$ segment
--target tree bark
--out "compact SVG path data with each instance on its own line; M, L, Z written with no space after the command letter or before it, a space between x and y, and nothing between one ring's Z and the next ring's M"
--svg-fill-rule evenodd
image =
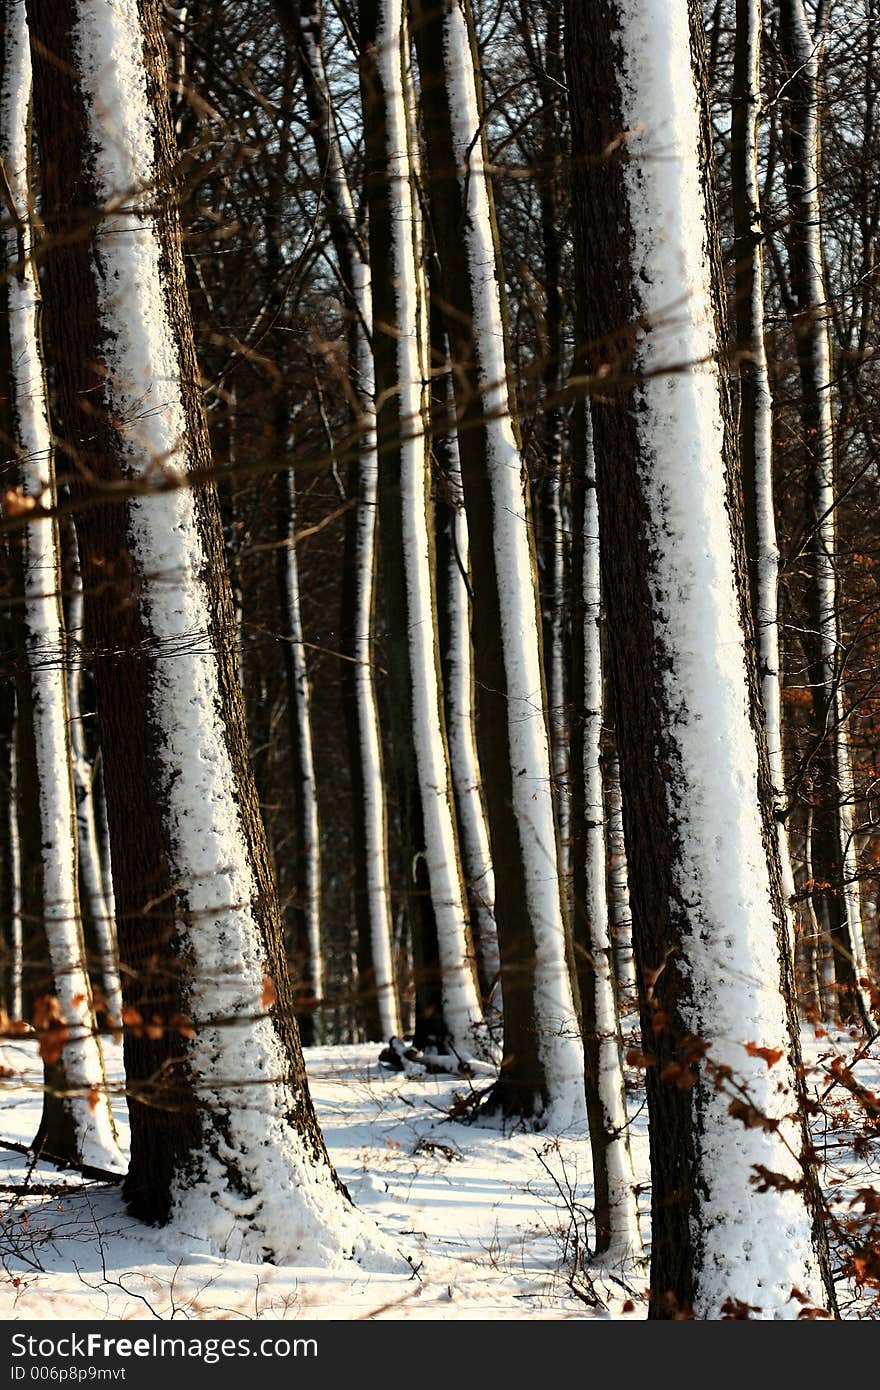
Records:
M563 313L561 275L562 245L561 229L562 213L559 182L564 75L562 44L561 5L546 7L546 35L543 60L532 64L541 99L542 137L538 151L539 175L538 194L543 255L545 300L542 378L543 393L543 467L540 482L540 587L543 615L543 640L554 788L562 872L568 890L571 826L567 671L569 667L566 577L566 543L563 512L566 472L561 395L563 382Z
M568 0L566 10L581 329L594 386L593 421L602 533L602 569L619 746L650 1120L652 1180L651 1318L719 1318L748 1305L750 1317L796 1318L795 1285L815 1304L834 1304L805 1118L797 1012L749 608L735 442L727 383L716 360L725 336L701 16L694 0ZM782 1179L758 1197L754 1188L762 1166ZM771 1066L755 1048L770 1049Z
M21 1018L21 924L17 906L19 874L15 785L15 660L12 618L12 578L5 540L0 546L0 687L0 941L2 977L0 1005L14 1021Z
M280 470L276 476L278 540L277 569L284 639L283 653L287 691L288 715L295 784L293 789L296 841L296 901L294 910L297 946L302 965L300 1012L300 1029L304 1043L318 1042L322 1029L316 1013L324 996L321 917L321 854L316 772L311 727L311 692L301 618L299 573L295 539L296 517L296 485L292 469Z
M234 613L215 491L198 478L210 462L182 258L167 87L167 56L155 0L121 0L111 8L88 0L31 0L28 6L35 62L35 107L42 159L49 270L47 303L86 598L87 630L97 690L127 1009L125 1056L131 1126L131 1165L125 1191L132 1212L151 1222L173 1220L215 1251L249 1259L329 1263L383 1247L377 1233L351 1208L326 1154L305 1077L277 901L248 753L237 661Z
M291 329L285 303L286 280L284 254L285 235L283 199L289 160L289 131L284 130L267 198L266 233L267 305L271 330L268 343L273 355L271 438L274 455L275 545L275 570L293 777L292 791L295 849L293 916L300 1034L304 1045L313 1045L323 1034L322 891L319 810L311 717L311 691L302 622L298 557L296 550L296 481L293 469L287 466L291 446L292 423L289 376Z
M810 575L807 618L802 639L813 700L815 734L826 733L815 780L812 849L814 896L820 896L819 915L825 917L830 934L837 989L837 1007L841 1017L870 1019L869 994L860 981L868 977L862 926L854 820L854 791L846 702L837 574L837 494L833 412L834 399L824 262L821 202L820 72L825 28L813 35L802 0L781 0L778 39L786 76L781 102L788 150L786 173L790 213L789 240L790 284L797 307L794 323L801 383L801 419L808 458L806 559Z
M602 616L600 573L600 531L589 402L579 401L572 459L573 569L574 585L572 653L571 850L573 877L573 926L582 1013L585 1060L585 1090L593 1168L595 1252L616 1268L632 1270L642 1263L643 1254L625 1095L622 1039L613 959L608 888L608 856L602 768L603 699Z
M357 502L347 524L344 559L341 627L346 657L343 674L354 809L355 899L360 1010L370 1039L383 1040L399 1033L401 1026L392 948L392 924L388 861L387 812L374 653L378 479L372 350L371 346L372 304L370 268L343 157L323 59L323 0L274 0L282 30L297 53L307 103L311 134L322 175L322 191L343 290L351 317L350 362L360 438L348 485Z
M67 614L67 687L72 765L75 795L80 893L85 905L84 916L97 949L97 974L103 998L101 1011L111 1023L118 1025L122 1018L122 999L114 915L105 895L93 791L95 767L88 754L83 723L83 601L81 577L74 536L70 526L71 558Z
M784 772L778 591L780 560L775 521L773 469L773 407L765 343L763 237L758 170L758 123L761 110L760 71L762 0L737 0L731 126L731 167L734 227L736 358L739 376L739 439L744 495L744 530L753 621L758 647L758 661L787 923L794 943L793 905L795 886L787 832L788 807Z
M444 718L437 626L427 418L426 374L427 306L418 258L417 203L414 199L406 96L408 39L402 0L361 0L358 10L373 300L372 336L379 459L380 530L386 638L396 762L403 801L404 854L416 963L417 1045L432 1038L442 1052L448 1043L456 1054L465 1058L480 1050L482 1020L460 860ZM417 867L422 859L426 869L424 888ZM436 967L431 959L436 941Z
M480 738L496 889L496 909L504 1006L504 1058L492 1103L504 1114L566 1124L583 1112L583 1060L573 996L573 970L554 813L533 537L527 483L513 424L514 400L508 383L500 268L469 12L458 0L416 0L413 26L420 68L430 212L440 262L441 292L452 361L464 497L470 538Z
M87 969L78 894L76 827L65 672L66 646L61 599L61 573L57 522L53 513L57 498L40 329L41 306L31 238L30 149L31 68L24 5L20 0L3 4L0 58L0 157L11 225L3 237L4 261L0 355L2 362L4 432L14 459L4 471L6 517L34 515L32 520L6 538L12 581L12 623L15 639L18 833L23 869L20 912L35 960L45 939L50 972L41 989L36 970L31 1002L45 1069L44 1109L33 1148L97 1169L121 1166Z
M431 441L435 470L435 513L438 622L445 714L462 861L484 1007L497 1014L501 1009L500 962L494 910L495 882L484 803L475 724L474 659L471 635L471 604L469 543L446 338L435 294L430 305L432 406L431 415Z
M631 1014L638 1005L638 991L632 937L632 917L629 893L628 870L624 829L619 760L617 755L615 734L615 748L606 761L605 794L608 825L609 888L611 927L618 991L618 1004L622 1022L624 1014Z

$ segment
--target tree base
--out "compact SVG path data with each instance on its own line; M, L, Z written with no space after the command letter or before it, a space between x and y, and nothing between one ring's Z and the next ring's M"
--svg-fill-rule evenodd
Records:
M482 1120L492 1120L537 1132L547 1127L549 1117L547 1103L540 1089L532 1082L521 1082L502 1074L481 1097L473 1111L471 1118L478 1123Z

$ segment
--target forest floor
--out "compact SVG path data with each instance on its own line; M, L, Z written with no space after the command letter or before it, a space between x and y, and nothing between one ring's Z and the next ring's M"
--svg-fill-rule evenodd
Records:
M324 1046L307 1051L309 1080L330 1153L353 1198L410 1257L415 1273L369 1275L353 1264L332 1270L247 1264L211 1256L194 1237L144 1227L127 1215L118 1187L90 1182L0 1147L0 1317L7 1319L390 1318L464 1319L645 1317L646 1278L616 1284L614 1269L599 1280L583 1261L593 1193L586 1133L508 1133L447 1118L453 1104L473 1083L450 1077L410 1077L380 1069L377 1046ZM835 1084L828 1070L832 1054L850 1059L857 1045L847 1036L815 1039L810 1028L804 1041L814 1096L831 1086L815 1129L824 1185L835 1211L850 1220L855 1194L880 1187L880 1131L864 1124L850 1093ZM0 1076L0 1141L27 1145L39 1120L39 1067L33 1042L15 1041L0 1047ZM630 1094L632 1143L640 1182L644 1232L649 1225L647 1122L643 1089L634 1075ZM877 1311L845 1280L838 1289L845 1317L877 1317ZM880 1092L880 1046L854 1067L861 1085ZM109 1045L110 1067L120 1077L120 1048ZM121 1132L127 1136L124 1100L116 1109Z

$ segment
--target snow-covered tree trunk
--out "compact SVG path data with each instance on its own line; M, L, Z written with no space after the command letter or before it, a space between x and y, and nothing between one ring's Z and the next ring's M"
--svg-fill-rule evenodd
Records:
M114 917L105 895L93 789L95 770L86 746L82 707L83 668L82 651L84 632L82 585L74 537L71 532L72 560L70 572L67 617L67 685L71 750L76 809L79 882L86 917L96 943L99 963L98 973L104 998L104 1008L110 1019L119 1022L122 1016L122 999Z
M376 686L374 620L377 558L378 464L372 394L368 406L365 394L373 389L372 347L362 322L355 328L355 361L364 433L353 482L357 500L347 542L343 591L343 629L350 658L351 692L347 704L353 753L351 763L355 815L356 887L355 897L359 926L358 964L362 1007L371 1036L386 1040L400 1032L400 1010L392 945L393 930L389 876L385 775ZM364 263L355 260L354 267L359 290L359 315L372 315L369 273Z
M323 0L275 0L275 9L284 32L297 52L309 115L310 130L322 176L322 190L339 271L352 320L351 367L360 425L360 447L350 475L356 504L347 532L344 562L342 630L348 659L344 664L354 806L355 902L358 925L358 961L362 1009L371 1037L386 1039L400 1032L400 1017L392 949L392 924L388 870L387 813L373 642L377 549L378 474L371 337L372 307L370 267L345 166L323 59Z
M293 915L300 1035L305 1046L322 1039L324 976L322 952L322 886L319 811L311 715L311 690L302 621L298 556L296 549L296 479L289 463L293 429L290 376L292 334L286 301L289 276L285 253L285 217L284 194L288 179L291 135L287 124L279 136L278 153L267 188L265 222L268 329L266 349L273 359L271 432L274 472L274 513L275 570L293 783L292 792L294 836ZM286 64L292 64L292 55L286 55ZM284 101L292 100L286 90Z
M512 417L514 403L508 385L501 274L480 109L481 99L467 10L458 1L418 0L413 21L421 81L431 219L441 258L441 292L453 366L463 487L470 538L479 732L496 887L495 909L501 960L504 1007L504 1060L493 1102L502 1112L565 1124L583 1113L583 1057L573 993L571 958L552 794L551 757L542 666L540 622L527 482Z
M608 882L610 919L618 988L618 998L621 1014L631 1013L637 1007L638 993L632 937L632 922L623 816L619 761L616 747L606 763L605 788L609 861Z
M560 865L563 880L567 881L570 851L569 731L568 726L566 678L567 663L565 569L565 544L562 501L563 487L563 460L561 411L551 408L548 413L541 499L543 564L541 586L544 612L543 635L552 772L558 828Z
M12 588L6 543L0 545L0 659L3 668L0 683L0 954L2 981L0 988L0 1006L14 1019L20 1018L20 963L16 971L16 944L20 945L20 921L16 908L18 885L17 824L15 806L15 704L14 645L10 599Z
M304 983L308 991L310 1009L319 1005L324 995L321 918L321 856L317 786L311 724L311 693L301 615L299 575L295 538L296 518L295 480L291 470L279 472L277 479L277 518L279 530L278 575L284 636L283 653L286 677L289 723L295 782L294 793L297 867L296 880L298 899L295 907L298 946L304 957ZM319 1033L313 1017L309 1022L309 1041L316 1041Z
M833 956L827 914L823 913L821 922L817 908L817 896L808 892L805 902L808 929L807 933L806 988L807 998L826 1018L837 1018L837 1010ZM813 857L813 832L815 808L809 805L806 812L804 831L804 876L808 884L814 883ZM825 900L819 899L820 905Z
M622 1039L617 999L608 892L608 858L602 765L603 708L602 615L600 576L600 532L589 403L579 402L572 463L573 544L572 561L576 589L573 602L571 807L574 935L582 1011L587 1109L593 1170L595 1250L611 1268L633 1269L643 1258L625 1095Z
M541 608L545 680L560 858L567 893L570 888L570 819L568 698L569 643L567 578L570 522L566 517L566 413L562 403L566 348L564 344L562 262L565 234L560 178L566 166L565 99L561 6L555 5L531 7L521 4L517 28L523 44L529 79L534 83L539 98L526 139L534 150L533 176L540 228L543 313L537 324L537 353L540 366L541 395L535 433L539 458L532 485Z
M103 747L121 954L128 1007L125 1056L131 1126L131 1165L125 1191L131 1208L143 1220L173 1221L212 1250L249 1258L326 1264L354 1256L380 1259L379 1235L350 1205L327 1157L305 1078L276 896L250 762L237 666L234 612L215 492L188 475L211 463L184 276L174 176L176 158L167 93L167 58L156 0L30 0L36 121L43 158L44 214L50 239L48 317L68 449L79 464L71 483L75 500L103 500L75 511Z
M652 1155L652 1316L715 1318L748 1304L757 1318L797 1318L796 1286L814 1305L833 1300L804 1114L797 1012L749 608L732 411L718 355L723 338L723 284L718 251L702 22L697 0L568 0L566 9L578 266L582 284L581 330L601 389L593 403L594 441L602 525L602 576L621 768L635 943L640 980ZM762 1173L770 1173L769 1191L757 1192Z
M784 773L778 600L779 552L775 522L773 471L773 407L765 343L763 245L758 166L758 122L761 110L760 69L762 0L737 0L731 130L731 170L733 197L736 325L736 346L740 392L740 448L743 478L745 539L773 795L787 917L792 936L794 930L792 906L795 890L786 823L787 799Z
M563 379L562 308L560 286L560 210L552 161L559 140L557 128L547 134L542 151L543 177L539 191L545 279L545 362L542 374L545 397L543 405L543 466L540 490L540 526L542 559L540 585L543 613L543 638L553 778L562 874L567 884L570 855L569 731L568 727L566 673L568 666L566 623L566 563L563 509L564 475L563 413L559 399ZM548 81L542 89L542 102L547 100L547 88L560 77L558 18L553 26L553 39L548 39ZM551 119L556 105L549 107Z
M361 0L358 10L373 300L372 333L379 449L380 525L387 655L394 722L395 754L403 803L403 827L416 966L417 1035L448 1041L459 1056L472 1056L482 1020L458 846L458 837L446 742L437 626L426 392L427 366L423 355L427 307L420 285L417 234L418 209L413 192L405 86L407 39L402 0ZM427 882L417 869L423 858Z
M40 1031L46 1083L42 1119L34 1147L97 1169L121 1165L85 959L77 880L76 816L71 770L58 529L52 510L56 500L53 453L40 336L40 301L31 243L30 146L31 69L24 0L9 0L3 5L0 62L0 151L9 225L3 236L2 349L5 431L14 458L6 470L6 514L35 517L7 538L14 593L19 601L13 608L16 649L19 837L26 848L20 912L44 927L57 1006L34 1001L34 1024ZM67 1028L54 1038L49 1030L57 1024Z
M16 755L13 749L10 782L10 798L5 818L8 822L9 884L4 883L5 900L10 911L11 928L10 933L11 955L8 1009L11 1020L23 1021L23 937L21 903L21 868L17 810L17 786Z
M824 910L830 931L840 1014L847 1018L856 1009L869 1018L869 996L859 983L867 974L859 889L854 816L854 791L844 679L837 575L837 536L833 382L824 263L821 199L820 74L827 12L823 8L820 31L813 33L803 0L780 0L778 41L787 77L781 96L788 146L787 183L790 212L790 282L797 309L794 324L801 383L801 414L809 464L807 491L809 537L804 550L810 574L809 618L802 638L815 711L814 733L827 735L818 770L812 853L814 879L831 887L812 891L825 894Z
M469 546L446 339L439 310L433 299L430 311L432 348L431 378L433 398L431 441L437 471L435 504L438 621L449 758L458 820L460 848L483 997L496 1011L500 1004L500 962L494 913L495 885L476 738L474 674L469 573Z

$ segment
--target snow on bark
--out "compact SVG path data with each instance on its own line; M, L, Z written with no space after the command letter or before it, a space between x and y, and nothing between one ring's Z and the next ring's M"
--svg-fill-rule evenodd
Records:
M139 583L141 616L161 655L149 672L151 718L157 731L158 771L171 876L186 907L175 925L190 968L187 1005L197 1034L187 1060L198 1101L218 1122L206 1125L202 1145L173 1179L171 1221L184 1231L196 1234L214 1251L238 1258L331 1265L351 1256L380 1265L389 1259L389 1246L338 1190L332 1170L291 1122L301 1106L278 1035L263 1002L267 964L255 905L256 880L237 800L236 778L223 720L217 657L212 644L213 616L204 577L207 563L192 490L185 488L136 496L129 502L129 547ZM88 120L94 184L107 209L94 241L99 315L105 343L106 406L118 424L124 469L131 481L184 478L188 445L177 345L169 316L157 223L147 208L124 209L155 181L155 126L147 91L138 0L118 0L111 8L97 0L79 0L72 38Z
M307 954L306 971L315 1002L323 999L323 970L321 928L321 862L317 789L311 723L311 692L302 625L298 563L295 540L296 503L294 478L291 472L283 481L290 499L287 513L288 529L283 554L284 613L288 629L285 636L289 645L290 667L288 697L293 703L291 722L294 726L294 761L298 784L294 790L297 801L297 821L303 843L297 848L304 867L301 886L304 900L300 906L304 922Z
M489 475L493 508L493 544L499 581L501 633L508 694L508 739L513 777L513 797L525 870L528 907L535 937L534 996L541 1028L540 1051L547 1081L548 1123L564 1125L583 1115L583 1055L572 995L560 891L560 869L551 782L551 755L543 705L535 592L524 488L524 470L511 419L498 267L489 206L473 56L465 13L457 2L450 5L443 23L444 58L455 159L467 214L463 232L467 250L474 321L474 347L484 406Z
M481 791L481 774L476 743L473 658L470 627L471 609L468 583L469 541L458 455L457 434L450 425L445 440L448 539L445 570L437 579L444 589L446 632L444 658L444 694L450 765L458 817L462 862L470 897L472 927L485 981L491 986L495 982L491 997L494 1008L501 1008L500 961L494 910L495 884L488 831Z
M83 595L78 557L74 557L69 599L67 636L68 644L67 684L72 765L74 780L80 886L99 951L101 983L107 1012L113 1020L122 1021L122 999L114 915L105 897L93 791L94 769L87 752L82 720L81 702L82 676Z
M12 899L13 913L10 933L11 943L9 1014L13 1021L21 1020L23 1015L22 986L23 951L21 905L20 852L16 806L16 757L13 750L10 768L10 800L5 812L9 819L8 842L11 862L9 868L12 878Z
M680 1010L690 1032L709 1043L713 1064L729 1067L756 1110L771 1119L774 1128L748 1127L729 1113L730 1097L703 1076L694 1089L701 1175L692 1220L696 1243L695 1308L698 1317L715 1318L728 1297L760 1307L762 1317L795 1318L799 1308L790 1295L796 1285L818 1304L824 1301L807 1206L800 1191L769 1191L758 1198L749 1179L759 1164L800 1184L802 1135L794 1104L794 1082L773 897L759 806L758 760L748 701L747 671L726 497L723 432L704 194L696 153L702 146L687 0L620 0L618 39L622 128L627 132L628 158L622 167L632 233L632 274L642 313L637 364L642 377L636 423L655 629L667 657L659 677L669 713L667 803L677 836L676 891L686 908L682 921L684 968L689 988ZM750 1042L781 1051L774 1067L745 1049Z
M807 898L807 905L811 947L809 963L810 973L809 982L813 987L813 995L818 1007L824 1003L829 1018L835 1016L837 1008L834 961L831 943L830 920L827 909L827 900L820 900L821 919L813 898ZM804 837L804 874L807 881L815 881L816 876L813 858L813 844L815 817L815 807L811 805L807 810Z
M392 332L396 346L396 394L399 425L398 462L407 633L414 741L431 900L436 924L444 1021L452 1048L461 1057L472 1056L482 1030L482 1013L475 979L460 870L455 817L443 718L429 524L430 500L428 456L425 433L427 363L425 359L426 308L417 260L419 214L413 194L408 106L405 90L406 30L402 0L380 0L377 15L374 62L384 105L384 126L391 233L390 258L395 305L394 325L374 324L374 335Z
M787 802L783 758L778 596L780 554L776 535L773 480L773 408L764 333L764 280L757 133L760 105L761 0L741 0L738 6L731 135L736 275L737 350L740 355L741 407L741 438L747 518L752 513L754 557L753 603L770 771L788 928L794 942L793 902L795 887L785 816Z
M441 476L442 500L435 510L438 628L446 737L457 822L462 871L464 875L472 936L478 964L478 979L483 991L487 1022L497 1025L502 1007L499 948L495 912L495 882L475 726L476 713L469 571L469 539L447 338L437 306L432 303L423 234L417 240L420 294L427 307L423 353L432 390L431 440L435 464ZM406 85L411 166L417 185L421 182L420 137L411 49Z
M373 650L378 496L378 466L374 395L374 367L370 335L372 304L370 271L344 161L323 58L321 0L307 0L294 8L283 0L275 0L282 22L295 28L307 84L317 152L322 166L324 192L338 226L340 269L355 310L354 383L361 423L355 526L355 573L352 655L354 663L354 692L359 748L362 805L359 809L364 841L364 869L374 986L381 1033L387 1039L400 1033L401 1025L392 948L392 917L388 872L387 813Z
M355 555L356 575L353 630L354 686L361 760L366 894L369 914L373 982L382 1033L387 1039L400 1033L400 1011L392 950L392 922L387 843L387 812L373 649L373 617L375 604L376 536L378 504L378 463L373 395L374 378L372 349L365 325L372 321L372 300L369 267L356 257L353 292L360 320L356 330L357 391L363 426L363 446L359 452Z
M602 608L600 578L600 541L599 514L592 448L588 435L583 514L582 584L584 605L584 650L582 699L585 848L584 913L589 933L590 969L583 972L584 988L591 990L591 1001L581 1001L596 1037L584 1040L588 1058L594 1054L596 1075L589 1079L596 1090L593 1107L588 1099L594 1167L597 1236L602 1262L612 1269L639 1267L643 1254L625 1096L620 1019L617 1004L609 914L602 755L603 698L604 690L601 644ZM602 1166L601 1180L596 1168Z
M851 957L854 980L864 1019L870 1019L870 996L858 981L868 975L861 911L854 813L854 785L843 674L836 569L837 541L837 504L835 478L833 376L823 249L819 107L820 60L824 46L824 25L814 35L802 0L785 0L780 13L780 45L793 73L790 82L809 91L808 100L800 105L795 137L798 148L789 184L795 188L792 213L799 229L799 253L792 266L792 283L799 303L796 327L804 388L804 412L812 438L813 494L811 510L817 523L813 546L823 694L826 701L826 735L830 739L836 787L827 790L838 798L835 813L842 891L845 943Z
M320 135L325 194L352 245L357 247L362 264L367 265L353 197L342 153L342 148L324 60L322 0L300 0L300 4L293 4L288 0L275 0L283 23L290 23L290 13L295 12L300 51L312 89L313 99L312 108L322 127ZM350 285L357 307L361 307L360 286ZM368 330L372 319L363 319L363 326Z
M95 1029L91 990L85 965L78 895L74 806L64 670L66 647L61 605L61 582L57 524L52 514L38 515L22 530L23 620L34 739L42 853L42 893L46 936L55 989L69 1032L60 1060L66 1094L61 1101L71 1115L79 1161L93 1167L118 1169L122 1166L108 1097L101 1045ZM0 152L10 213L17 222L2 235L7 269L5 293L11 368L10 392L18 490L38 513L56 502L52 442L39 337L39 300L30 233L29 139L31 63L24 2L5 5L4 61L0 94Z
M545 648L545 661L547 676L547 706L558 831L560 864L564 882L568 880L570 828L570 793L568 772L569 738L565 681L566 653L565 610L565 544L562 509L562 441L560 425L555 411L553 431L548 443L543 524L552 533L545 550L549 572L545 576L547 599L547 634L549 639Z
M619 1006L622 1012L632 1012L637 1006L638 992L632 936L632 915L630 902L619 763L616 751L608 763L606 791L609 861L608 883L611 927L617 978Z

